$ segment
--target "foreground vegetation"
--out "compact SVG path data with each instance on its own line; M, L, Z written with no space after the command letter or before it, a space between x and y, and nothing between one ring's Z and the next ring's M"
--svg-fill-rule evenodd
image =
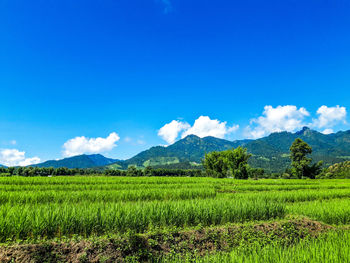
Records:
M350 248L350 233L336 232L331 232L316 239L311 239L301 240L297 242L292 246L288 246L278 243L272 243L263 247L257 244L255 244L247 248L243 248L239 250L235 250L229 253L221 253L212 256L198 257L194 260L197 262L257 262L265 263L284 262L324 263L335 262L349 262ZM193 262L192 258L186 259L173 257L168 261L180 262L184 262L188 261Z
M0 249L0 262L7 262L15 258L19 262L44 262L45 255L50 255L46 262L83 262L148 261L186 261L221 262L241 262L244 258L249 262L262 262L255 259L268 261L278 257L280 261L290 262L293 257L299 262L299 257L317 261L316 252L323 253L328 243L339 250L345 245L338 245L340 239L349 237L346 225L350 225L350 181L345 179L319 180L247 180L219 179L204 177L105 177L84 176L64 177L13 177L0 177L0 240L3 244ZM334 262L344 262L344 252L340 252L332 258L329 254L323 257ZM75 246L84 247L85 253L72 250ZM75 261L68 258L74 254ZM106 250L111 245L114 250ZM85 254L87 246L90 252Z

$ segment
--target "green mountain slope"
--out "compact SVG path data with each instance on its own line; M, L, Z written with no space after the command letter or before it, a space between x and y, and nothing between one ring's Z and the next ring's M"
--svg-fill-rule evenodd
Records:
M56 168L60 167L75 168L91 168L95 167L104 166L114 163L119 160L104 157L103 155L98 154L95 154L91 155L80 155L59 160L52 160L37 164L32 166L39 167L52 167Z
M294 133L285 132L275 133L263 138L250 142L246 146L249 152L253 154L253 156L250 161L253 167L261 167L272 172L278 172L282 171L289 166L290 161L289 158L289 147L296 138L300 138L308 143L313 149L312 157L316 163L316 161L323 160L325 165L326 166L349 159L350 157L350 131L326 135L308 128L304 127L301 131Z
M250 140L233 141L233 142L227 140L210 137L201 138L194 135L190 135L185 138L167 147L159 146L153 147L148 150L144 151L125 161L120 161L116 163L123 168L126 168L131 165L134 165L139 167L154 166L158 167L186 163L191 165L177 165L184 167L191 168L191 166L196 167L201 161L201 160L206 153L214 151L221 151L243 145Z
M300 131L295 133L285 132L273 133L266 137L255 140L241 140L232 142L227 140L210 137L200 138L194 135L191 135L167 147L158 146L142 152L128 160L116 162L117 167L126 169L128 166L133 165L140 167L152 166L157 167L183 167L192 168L198 166L205 153L213 151L220 151L241 146L246 147L252 155L250 162L251 166L264 168L267 172L279 172L283 171L288 167L290 162L289 155L289 147L296 138L300 138L310 144L314 151L312 156L315 161L324 160L325 165L329 165L350 159L350 131L340 132L333 134L325 135L321 133L305 127Z
M324 160L326 166L345 161L350 159L350 131L343 131L333 134L325 135L305 127L300 131L295 133L285 132L273 133L266 137L255 140L245 140L231 141L210 137L201 138L194 135L190 135L167 147L157 146L144 151L129 159L124 161L107 158L100 154L90 155L80 155L56 161L48 161L34 166L47 167L88 168L99 167L104 166L109 169L127 169L128 166L133 165L140 167L145 167L150 166L160 168L198 168L205 153L216 151L220 151L241 146L246 147L252 155L250 162L250 166L263 168L268 172L282 172L290 165L289 152L289 147L296 138L300 138L310 144L313 149L313 156L314 161Z

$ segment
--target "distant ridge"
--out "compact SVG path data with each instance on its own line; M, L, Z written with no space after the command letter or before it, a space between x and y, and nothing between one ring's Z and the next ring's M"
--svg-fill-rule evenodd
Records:
M131 165L135 165L139 167L153 166L156 167L175 167L192 168L197 167L201 160L207 152L216 151L220 151L241 146L246 147L252 155L250 162L251 166L264 168L267 172L282 172L290 165L289 153L289 149L292 143L296 138L300 138L310 144L313 149L313 161L324 160L325 165L329 165L350 159L350 131L342 131L332 134L326 135L304 126L304 128L296 133L286 132L279 132L273 133L266 137L255 140L242 140L232 141L211 137L207 137L201 138L194 135L190 135L182 139L167 147L157 146L144 151L129 159L124 161L118 161L113 165L108 167L126 168Z
M86 155L84 154L85 155L80 155L62 159L60 160L51 160L31 166L38 167L52 167L57 168L61 167L74 168L91 168L95 167L104 166L114 163L119 160L105 157L103 155L99 154Z
M201 159L204 155L206 153L213 151L220 151L239 146L249 141L248 140L236 141L230 141L213 137L207 137L203 138L193 135L188 135L188 136L167 147L160 146L152 147L148 150L144 151L125 161L120 161L116 163L123 168L127 168L129 165L144 166L153 166L172 165L185 162L190 163L200 163Z
M142 152L127 160L119 160L107 158L100 154L86 155L81 155L67 158L55 161L48 161L32 166L43 167L51 167L84 168L105 167L109 169L127 169L128 166L134 165L138 167L145 167L150 166L160 168L196 168L200 167L201 161L205 154L212 151L220 151L233 148L240 146L246 147L251 154L250 165L254 167L260 167L264 169L268 172L282 172L290 165L289 152L290 145L297 138L301 138L313 147L313 156L314 161L323 160L326 166L345 161L350 159L350 131L342 131L335 133L326 135L304 126L303 130L294 133L288 132L279 132L273 133L266 137L254 140L242 140L230 141L213 137L207 137L201 138L194 135L190 135L166 147L160 146L156 146Z

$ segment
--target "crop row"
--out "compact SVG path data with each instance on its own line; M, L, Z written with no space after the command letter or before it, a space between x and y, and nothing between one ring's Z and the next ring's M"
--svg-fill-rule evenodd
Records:
M69 202L73 203L82 202L107 202L130 201L136 201L169 200L201 199L206 198L214 198L216 194L215 190L211 189L195 188L190 190L182 189L149 189L139 190L103 191L94 190L92 191L58 191L54 190L46 191L35 191L30 192L26 191L6 192L0 192L0 204L10 203L11 204L28 204L51 203L58 203Z
M297 203L291 204L287 206L288 212L294 214L307 216L313 219L321 221L328 224L350 224L350 199L336 199L332 200L320 200L302 203Z
M235 250L229 253L219 253L215 255L200 257L193 259L193 257L184 257L176 256L164 260L164 262L196 262L200 263L213 262L218 262L227 263L231 262L240 263L273 263L277 262L286 263L294 262L313 263L326 263L330 262L335 263L340 263L349 262L350 248L350 232L344 232L332 231L317 239L305 239L292 246L287 247L281 244L273 244L262 247L258 244L254 246Z
M141 184L146 185L153 184L157 185L172 184L196 184L200 183L207 184L230 185L238 186L243 185L247 185L248 187L261 186L269 186L274 187L283 186L339 186L343 185L350 186L350 180L335 180L337 179L329 180L274 180L270 179L262 180L242 180L226 179L202 178L198 177L194 178L190 177L118 177L85 176L38 177L21 177L15 176L13 177L0 177L0 185L68 185L73 184L86 185L93 184L91 185L108 184Z
M0 191L8 192L13 191L45 191L49 190L66 191L117 190L139 190L152 189L156 190L161 189L184 189L189 190L201 188L206 189L214 189L221 193L252 192L284 191L305 190L327 190L350 189L350 181L321 182L317 184L308 184L307 179L304 184L292 184L287 180L282 180L286 185L277 184L275 185L270 184L270 180L260 180L267 184L256 184L255 181L247 181L243 184L237 180L230 180L232 179L223 180L208 178L195 178L199 181L193 181L193 178L164 178L163 183L158 183L160 179L156 178L149 178L150 182L146 183L144 178L124 178L121 181L120 178L102 177L80 177L74 178L70 177L66 178L59 177L55 178L23 178L18 177L8 178L0 178Z
M244 222L254 220L268 220L274 218L281 218L285 216L285 207L281 204L257 200L253 201L217 199L170 201L156 201L128 203L99 203L83 202L77 205L73 203L28 205L16 205L10 204L0 205L0 242L19 239L67 236L75 234L84 236L108 234L122 232L133 231L142 232L155 227L183 227L201 225L205 226L225 224L232 222Z
M168 189L158 189L120 190L93 190L87 191L83 190L75 191L50 190L28 191L0 192L0 204L4 204L8 203L17 205L24 204L60 203L97 202L117 202L121 201L125 202L163 200L178 200L211 198L233 200L247 200L251 201L258 200L265 200L265 202L286 202L290 203L343 198L350 198L350 189L326 190L314 190L304 191L300 190L290 191L251 192L237 193L218 193L213 189L200 188L182 189Z

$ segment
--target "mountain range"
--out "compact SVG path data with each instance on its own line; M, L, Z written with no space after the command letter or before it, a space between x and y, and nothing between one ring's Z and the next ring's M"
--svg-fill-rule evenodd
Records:
M57 168L61 167L74 168L89 168L106 166L113 163L114 163L120 160L108 158L100 154L85 155L84 153L84 155L80 155L62 159L60 160L51 160L31 166L38 167L52 167Z
M308 143L313 149L312 157L315 162L320 160L324 160L324 165L327 166L350 159L350 131L342 131L335 133L326 135L314 130L304 127L302 130L295 133L287 132L279 132L273 133L266 137L254 140L240 140L232 141L211 137L207 137L201 138L194 135L190 135L166 147L162 146L156 146L144 151L129 159L123 160L111 159L99 154L74 156L60 160L53 160L34 165L37 167L48 167L87 168L102 167L110 169L127 169L128 166L134 165L138 167L143 167L150 166L160 168L196 168L200 167L201 161L205 154L212 151L220 151L233 148L240 146L247 148L248 152L252 154L249 162L252 167L259 167L264 169L268 172L280 172L285 170L290 164L289 153L289 149L292 143L296 138L300 138Z
M254 140L240 140L232 141L211 137L207 137L201 138L194 135L190 135L167 147L158 146L142 152L128 160L115 162L121 168L126 168L130 165L143 166L167 167L172 166L184 168L194 167L201 163L201 160L206 153L213 151L220 151L241 146L247 148L248 152L252 154L249 162L252 167L259 167L264 169L269 172L280 172L285 170L290 165L289 153L289 149L291 145L296 138L300 138L308 143L313 149L312 157L315 162L323 159L325 166L350 159L350 131L342 131L332 134L326 135L311 129L305 126L302 130L295 133L287 132L279 132L273 133L266 137Z

